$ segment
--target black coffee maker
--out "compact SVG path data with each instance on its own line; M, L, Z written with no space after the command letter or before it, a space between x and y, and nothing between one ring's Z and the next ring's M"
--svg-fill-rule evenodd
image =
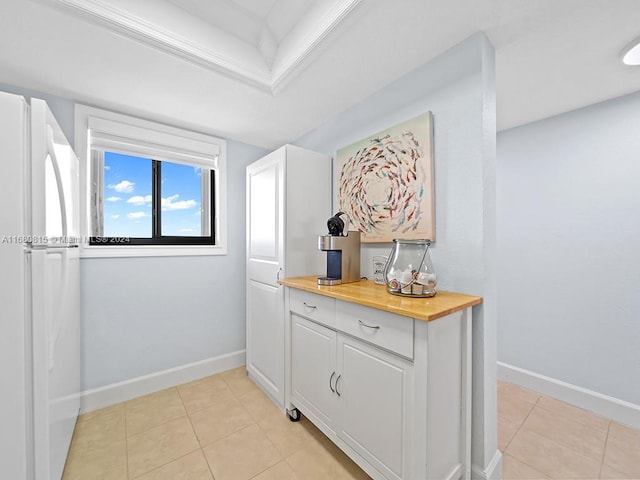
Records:
M323 251L327 251L327 275L324 277L319 277L317 281L318 285L334 285L359 281L361 277L360 274L360 231L348 231L348 218L344 212L338 212L332 217L328 219L327 224L329 235L318 236L318 248Z

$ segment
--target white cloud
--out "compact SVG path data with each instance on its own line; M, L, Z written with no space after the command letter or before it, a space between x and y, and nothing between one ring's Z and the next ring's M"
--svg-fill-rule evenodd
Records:
M195 207L198 203L194 200L184 200L176 201L180 196L177 194L166 198L162 198L162 210L166 211L179 210L189 209Z
M135 185L135 183L127 180L124 180L119 183L114 185L112 184L108 185L108 187L115 190L120 193L129 193L133 192Z
M115 214L110 216L112 217L110 218L114 219L118 219L120 216L119 214Z
M110 166L105 165L104 168L106 170L110 170Z
M145 196L134 196L128 199L127 202L128 203L140 206L145 204L147 203L151 203L152 199L152 195L147 195Z
M112 202L116 202L121 200L121 198L116 196L111 196L107 198L106 201Z
M138 219L143 218L149 216L146 212L132 212L127 214L127 218L130 219Z

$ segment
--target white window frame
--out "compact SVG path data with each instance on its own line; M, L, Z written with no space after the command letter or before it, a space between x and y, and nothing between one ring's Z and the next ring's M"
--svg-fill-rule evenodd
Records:
M226 172L227 142L223 139L93 107L77 104L75 108L75 151L80 161L80 226L82 234L81 257L131 257L164 256L227 255L227 177ZM185 146L192 146L196 150L217 152L217 159L209 165L201 164L206 167L215 169L215 227L216 245L141 245L131 246L89 245L91 222L91 186L92 174L90 125L99 125L102 132L120 138L124 136L138 140L148 149L157 151L161 158L175 158L176 152L185 151ZM199 162L197 158L192 160L196 167ZM163 155L163 149L169 153Z

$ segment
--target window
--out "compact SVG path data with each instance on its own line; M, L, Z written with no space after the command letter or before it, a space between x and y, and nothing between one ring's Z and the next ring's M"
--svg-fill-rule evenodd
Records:
M137 245L176 244L183 245L198 244L215 245L214 219L212 215L216 207L212 203L212 187L215 183L215 170L117 153L106 150L92 150L92 168L96 181L92 182L93 191L91 208L92 228L90 245Z
M84 179L84 211L86 239L83 256L116 256L174 254L226 254L225 210L224 206L226 142L216 138L88 107L76 106L76 151L86 153L81 172Z

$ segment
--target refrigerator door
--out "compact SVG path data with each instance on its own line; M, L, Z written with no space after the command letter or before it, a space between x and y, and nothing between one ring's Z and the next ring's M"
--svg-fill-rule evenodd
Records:
M24 192L28 145L28 106L21 97L0 92L0 206L0 260L0 376L2 383L0 390L0 477L10 479L33 478L27 466L31 464L26 446L30 443L28 421L31 411L29 407L30 385L28 378L30 367L28 348L30 341L27 305L27 282L28 256L24 254L23 239L18 237L26 234L24 210Z
M31 99L32 121L32 199L34 203L44 204L44 209L32 209L32 232L36 245L49 245L58 246L79 245L79 162L65 136L45 102L37 99Z
M59 480L61 477L79 409L80 379L80 335L78 232L78 161L51 112L43 100L31 99L31 206L30 210L31 220L32 250L31 276L34 406L34 450L36 479Z

